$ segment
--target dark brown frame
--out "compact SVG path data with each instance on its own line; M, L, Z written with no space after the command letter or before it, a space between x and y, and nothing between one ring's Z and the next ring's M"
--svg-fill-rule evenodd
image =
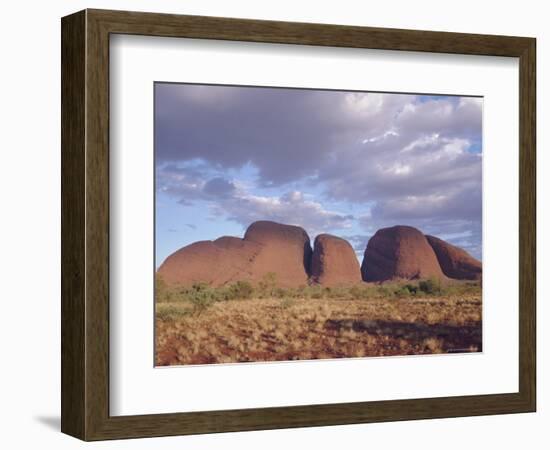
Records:
M86 10L62 18L62 348L62 431L84 440L96 440L314 426L511 413L536 411L536 249L536 203L535 199L536 141L535 106L536 40L532 38L344 26L99 10ZM114 417L109 415L109 68L109 35L113 33L325 46L515 57L519 58L520 99L519 104L520 129L519 150L520 167L519 210L520 223L519 294L519 392L502 394L248 409Z

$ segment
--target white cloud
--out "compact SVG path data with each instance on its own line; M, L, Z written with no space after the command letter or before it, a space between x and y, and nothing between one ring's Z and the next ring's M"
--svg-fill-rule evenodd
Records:
M229 180L217 175L210 178L205 174L201 174L194 170L183 169L170 165L158 167L157 179L159 183L159 191L176 199L180 203L185 205L196 202L203 202L210 210L212 214L239 223L245 228L252 222L259 220L272 220L278 222L303 226L312 237L320 232L329 232L336 229L345 229L350 227L354 218L349 214L326 209L320 202L313 200L311 196L297 190L288 191L281 195L256 195L252 193L246 183Z
M253 195L246 192L240 192L236 195L226 200L216 203L213 207L216 214L222 215L246 227L251 223L258 220L270 220L283 223L302 226L312 237L322 232L329 232L336 229L344 229L350 227L353 219L352 215L325 209L321 203L307 199L303 193L298 191L292 191L279 196L263 196Z
M475 246L481 221L481 157L470 149L481 145L482 99L465 97L422 97L410 95L327 91L169 85L157 92L157 162L162 166L174 169L159 171L159 189L185 202L204 201L219 214L246 225L253 220L268 219L294 223L320 231L345 228L353 221L345 211L331 211L322 206L329 203L357 205L356 211L372 205L367 233L374 227L408 224L430 229L441 236L452 228L456 236L471 236L468 245ZM227 176L227 171L252 166L258 173L257 183ZM183 169L179 167L202 157L205 167ZM274 187L274 195L258 195L257 188ZM308 190L325 193L313 199L304 195Z

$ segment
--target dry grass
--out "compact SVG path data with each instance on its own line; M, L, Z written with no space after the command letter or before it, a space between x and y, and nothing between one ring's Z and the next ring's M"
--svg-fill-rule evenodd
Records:
M472 294L471 289L465 294L457 295L359 299L339 298L260 298L214 302L206 308L197 309L188 301L157 302L156 340L156 363L161 366L172 365L318 359L334 358L423 354L481 351L481 291Z

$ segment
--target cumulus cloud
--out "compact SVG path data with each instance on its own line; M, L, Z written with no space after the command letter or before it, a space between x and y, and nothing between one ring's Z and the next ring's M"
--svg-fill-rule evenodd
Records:
M437 133L445 137L462 138L472 140L479 138L481 127L482 100L478 98L464 97L455 98L449 97L417 103L408 103L395 120L395 126L412 135L424 135L432 133Z
M293 191L277 197L260 196L241 193L226 201L217 203L216 207L218 212L239 223L245 227L257 220L270 220L283 223L301 226L307 230L312 237L317 234L350 227L354 215L327 210L320 203L305 197L303 193L297 191Z
M230 220L240 224L244 227L257 220L272 220L278 222L302 226L312 235L337 229L350 228L354 215L328 210L319 202L299 191L289 191L279 195L259 195L249 192L244 184L240 184L219 176L209 179L201 178L194 170L192 177L185 168L183 169L169 165L158 170L157 179L161 180L159 187L159 191L174 198L181 204L187 205L197 202L202 202L208 207L212 215Z
M431 96L291 89L190 85L156 84L155 144L158 190L176 198L182 203L204 202L213 213L246 226L253 220L268 219L310 227L309 232L354 229L351 233L358 247L378 228L398 224L408 224L465 246L478 258L481 253L481 216L482 164L481 154L482 98ZM232 171L238 174L243 167L254 167L256 177L245 181L228 175Z
M204 185L202 189L205 194L211 196L215 196L223 198L232 196L236 189L235 184L232 182L227 180L222 177L215 177L215 178L208 180Z
M194 168L186 167L180 167L174 164L166 164L156 168L156 188L157 192L166 194L173 197L177 197L180 204L189 204L201 195L204 183L203 175Z
M391 95L331 91L215 86L158 84L156 88L155 141L157 159L162 162L201 158L215 165L226 167L239 167L250 162L259 169L262 183L273 185L289 182L298 177L313 175L334 149L341 148L384 130L386 122L413 97L406 95Z

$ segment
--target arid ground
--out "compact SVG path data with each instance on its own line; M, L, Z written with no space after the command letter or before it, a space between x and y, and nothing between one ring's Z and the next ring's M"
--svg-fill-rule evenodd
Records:
M325 288L314 286L283 290L265 283L259 290L241 282L229 287L214 289L203 285L169 290L161 284L157 287L156 318L156 366L173 365L299 360L467 352L481 352L482 320L481 288L479 281L457 282L442 286L436 281L428 280L421 282L395 282L380 284L367 284L344 288Z

